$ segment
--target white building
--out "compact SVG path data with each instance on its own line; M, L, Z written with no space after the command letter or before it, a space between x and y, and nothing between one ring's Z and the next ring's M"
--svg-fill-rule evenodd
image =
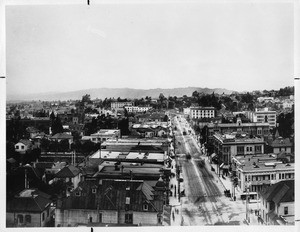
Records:
M124 106L125 110L126 109L128 113L137 112L146 112L152 109L152 107L148 106Z
M280 181L287 180L293 180L295 177L295 168L294 163L286 163L286 164L276 160L276 158L271 155L258 155L256 156L243 158L233 157L232 160L236 169L236 174L238 178L238 185L242 191L245 191L247 184L250 185L249 192L258 192L262 190L264 186L272 185Z
M269 111L268 108L265 108L261 109L255 109L255 112L250 112L252 111L245 112L246 116L247 117L249 118L251 122L265 123L269 123L270 127L272 128L276 127L276 111Z
M260 194L260 215L262 220L264 224L271 225L294 225L295 213L295 189L294 184L295 186L294 180L284 180L286 181L281 181L263 190Z
M214 118L215 116L215 108L213 107L191 107L190 110L190 116L192 119L207 118Z
M111 109L114 110L120 110L124 108L126 106L133 106L133 103L131 102L112 102L111 105Z
M262 102L274 102L274 97L260 97L256 99L258 100L257 101L261 103Z
M96 143L105 141L112 138L116 139L120 138L120 130L110 129L100 129L97 133L91 134L89 137L92 142Z

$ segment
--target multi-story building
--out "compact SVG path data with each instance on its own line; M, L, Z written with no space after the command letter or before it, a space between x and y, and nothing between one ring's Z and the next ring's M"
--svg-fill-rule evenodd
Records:
M222 134L236 132L242 134L244 133L253 135L254 136L267 137L270 133L270 127L269 123L260 123L256 122L252 123L242 123L241 119L239 118L238 118L236 123L210 123L207 125L208 129L208 138L211 139L214 133L218 133Z
M267 188L263 189L260 193L260 216L264 224L271 225L294 225L295 207L295 189L294 184L295 186L294 180L285 180L277 183Z
M269 123L270 127L272 128L276 127L276 111L269 111L268 108L265 108L261 109L255 109L255 112L245 112L246 115L250 120L252 122Z
M125 110L126 109L128 113L137 112L146 112L152 109L152 107L148 106L124 106Z
M133 106L133 103L131 102L111 102L111 109L114 110L120 110L124 108L126 106Z
M162 225L162 215L163 213L165 185L164 181L161 178L157 181L131 180L117 179L113 180L109 179L95 180L87 180L80 183L79 187L72 192L71 196L58 200L55 212L55 227L65 226L96 225L106 224L115 225L129 225L133 226L142 225L148 226L152 225Z
M214 151L218 158L220 164L222 162L223 163L228 164L231 162L231 158L235 156L246 156L244 155L250 156L248 155L263 154L264 152L264 147L265 141L261 138L255 137L251 137L245 134L239 134L235 133L227 134L222 134L216 133L213 135L213 139L212 143L214 147Z
M190 110L190 116L192 119L207 118L214 118L215 116L215 108L213 107L191 107Z
M246 191L247 185L250 192L257 192L261 191L265 187L274 184L280 181L287 180L292 180L296 177L294 176L295 170L294 163L283 163L277 160L275 155L255 155L257 156L245 157L233 157L232 160L233 165L236 169L236 175L238 178L238 185L242 191Z

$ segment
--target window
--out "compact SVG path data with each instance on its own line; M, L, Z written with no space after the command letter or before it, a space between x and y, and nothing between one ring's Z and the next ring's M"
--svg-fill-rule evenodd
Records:
M288 213L288 207L284 207L284 215L287 215Z
M25 215L25 219L26 223L31 223L31 215Z
M43 211L42 216L42 221L46 220L45 219L45 215Z
M99 223L102 223L102 213L99 213Z
M93 219L90 215L89 220L89 222L92 223L93 221Z
M92 190L92 194L93 192L95 194L97 191L96 187L95 189L94 187Z
M23 215L19 215L17 216L18 220L19 223L23 223Z
M244 154L244 146L237 146L237 154Z
M49 217L50 211L48 207L47 212L47 217Z
M144 211L148 211L148 204L143 204L143 209Z
M281 173L279 173L279 179L281 179Z
M128 224L132 224L133 222L133 214L132 213L130 214L126 213L128 214L125 214L125 223Z
M25 147L23 146L21 146L21 149L25 149Z
M19 149L19 146L16 146L16 149Z
M255 146L255 153L261 153L262 149L261 150L261 146Z
M81 191L80 193L79 191L74 194L77 196L81 196Z

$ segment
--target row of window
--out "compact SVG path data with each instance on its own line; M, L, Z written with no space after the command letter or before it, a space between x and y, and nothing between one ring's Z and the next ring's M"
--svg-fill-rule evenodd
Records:
M16 149L25 149L25 145L24 147L23 145L19 146L17 144Z
M271 180L276 180L276 174L271 174L267 175L261 175L253 176L255 175L251 176L252 175L247 176L246 174L245 179L246 183L248 181L254 181ZM282 180L280 179L293 179L294 177L294 173L279 173L278 178L278 179Z

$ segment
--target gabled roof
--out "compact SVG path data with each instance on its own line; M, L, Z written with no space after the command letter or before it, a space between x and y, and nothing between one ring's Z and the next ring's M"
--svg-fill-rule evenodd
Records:
M50 199L50 195L47 194L40 191L36 189L25 189L22 191L11 200L7 201L7 212L41 212L52 202Z
M22 139L17 143L21 143L27 146L28 146L32 145L31 141L26 139Z
M152 187L145 182L144 182L135 190L142 191L147 200L153 200L153 197L154 193L153 195L154 189Z
M67 166L62 169L57 173L56 172L56 177L59 178L71 178L76 176L80 173L80 169L72 165L68 165L70 166Z
M261 196L268 201L272 201L276 203L277 204L283 202L294 202L295 189L294 188L294 180L286 180L277 183L261 191Z
M274 141L270 142L270 146L275 147L281 147L292 146L292 143L291 143L289 138L286 138L284 139L280 137L278 139L277 137Z
M73 139L73 136L68 134L62 133L58 133L54 135L50 138L53 139Z

